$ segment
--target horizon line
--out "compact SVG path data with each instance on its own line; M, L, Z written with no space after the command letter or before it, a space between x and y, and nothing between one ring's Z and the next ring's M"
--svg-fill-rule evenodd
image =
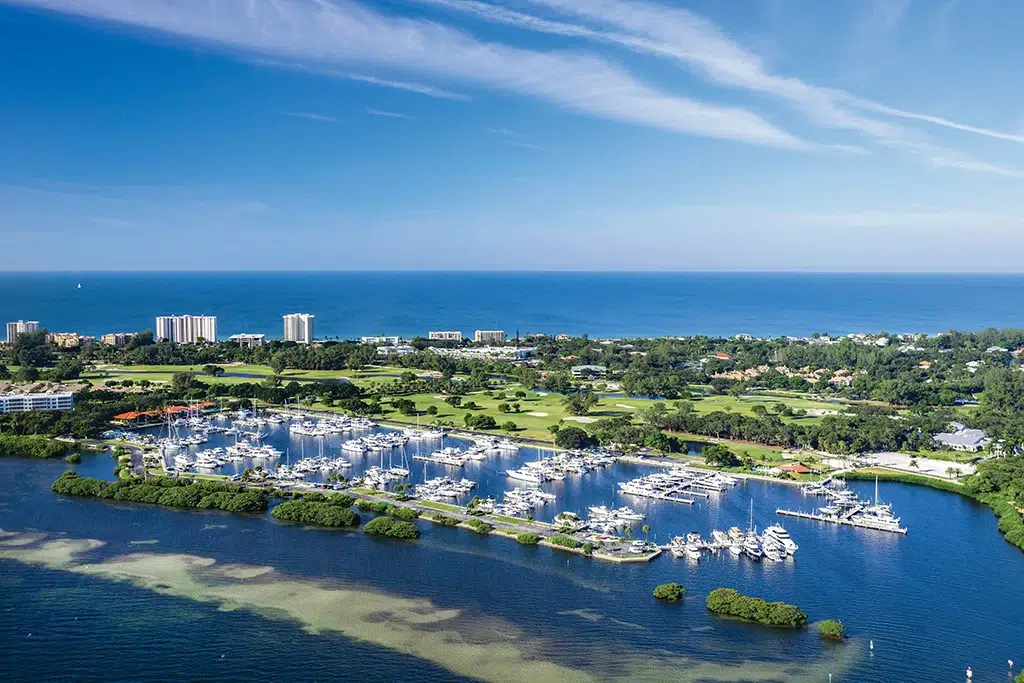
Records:
M858 270L734 269L625 269L621 270L576 268L548 269L396 269L177 269L114 269L92 270L0 270L0 276L53 275L186 274L378 274L568 274L619 275L857 275L944 276L1024 276L1024 269L1018 270Z

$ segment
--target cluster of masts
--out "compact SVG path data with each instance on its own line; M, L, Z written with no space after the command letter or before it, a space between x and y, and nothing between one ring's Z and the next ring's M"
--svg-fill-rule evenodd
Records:
M281 455L280 451L268 445L253 445L246 441L239 441L235 445L224 448L219 447L201 451L191 455L186 452L178 453L174 456L170 466L164 461L164 470L169 473L178 473L208 471L220 469L230 463L241 463L248 459L254 463L258 461L264 463L278 459Z
M341 447L343 451L358 454L364 454L368 452L380 452L403 447L408 443L408 437L398 432L389 432L366 435L344 442Z
M347 416L343 415L336 418L313 420L307 420L289 425L289 433L297 435L321 438L337 434L345 434L355 432L371 430L375 425L373 421L366 418Z
M845 488L845 482L827 479L821 482L804 485L802 489L805 494L827 497L828 505L818 507L815 512L807 513L781 509L776 511L779 515L798 517L902 534L907 534L907 529L900 526L900 518L893 513L891 505L880 503L878 493L878 482L876 477L874 501L860 499L856 493Z

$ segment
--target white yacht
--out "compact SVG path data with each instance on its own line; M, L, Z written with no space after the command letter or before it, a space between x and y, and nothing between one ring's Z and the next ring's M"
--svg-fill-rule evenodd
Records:
M756 534L752 531L747 533L744 539L742 549L744 554L749 558L756 561L759 561L763 555L763 551L762 546Z
M542 474L534 470L530 470L526 468L522 468L518 469L510 469L506 470L506 475L510 478L535 484L539 484L543 482Z
M787 553L785 547L777 541L766 535L762 547L764 557L775 562L780 562L786 559Z
M781 524L776 524L765 528L764 535L765 539L771 539L776 541L783 546L787 554L793 555L798 549L798 545L793 541L788 532Z
M720 545L724 545L729 543L729 537L726 533L716 529L712 531L712 536L713 542Z

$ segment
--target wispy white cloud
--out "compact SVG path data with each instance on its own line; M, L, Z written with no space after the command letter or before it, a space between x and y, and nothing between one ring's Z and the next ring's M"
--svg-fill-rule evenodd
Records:
M520 133L504 128L485 127L485 131L495 134L500 135L517 138L525 137Z
M319 122L328 123L337 123L338 119L333 116L323 115L315 113L301 112L287 112L281 112L287 116Z
M366 108L366 113L374 116L410 120L414 120L415 117L402 113L370 108Z
M866 10L856 27L857 34L862 38L887 34L896 31L902 23L911 4L911 0L872 0L864 3Z
M334 73L340 77L349 80L362 82L389 88L396 89L442 99L461 100L465 101L470 99L468 96L431 86L416 83L383 79L371 76L350 73L344 74Z
M605 27L599 28L541 18L477 0L414 0L421 3L459 11L483 20L533 31L618 45L634 51L674 60L715 83L778 97L797 109L813 123L822 127L853 132L881 146L912 154L936 165L1017 177L1019 169L970 159L958 153L938 147L913 131L861 112L930 123L934 125L1014 142L1024 142L1024 136L958 123L945 118L906 111L863 99L841 90L813 85L796 78L771 73L760 57L729 37L713 23L685 9L673 8L638 0L526 0L534 5ZM821 146L832 149L864 153L863 147L839 144ZM885 25L894 24L904 11L905 7L878 20Z
M249 0L243 1L181 0L11 0L15 3L162 32L256 56L268 56L324 65L370 63L393 70L430 75L539 99L581 114L664 130L787 149L809 149L814 146L746 109L713 104L677 95L649 85L611 62L589 54L519 48L496 42L486 42L436 22L384 15L349 0Z
M251 64L291 70L305 71L332 78L360 82L423 95L434 98L464 101L470 101L470 97L460 93L421 83L381 78L376 76L350 72L294 61L286 61L277 59L249 58L243 61Z
M545 152L550 152L548 148L530 143L512 139L507 139L502 141L504 144L531 150Z
M502 143L508 145L538 151L547 152L551 150L543 146L528 142L523 134L504 128L485 127L484 130L499 137Z

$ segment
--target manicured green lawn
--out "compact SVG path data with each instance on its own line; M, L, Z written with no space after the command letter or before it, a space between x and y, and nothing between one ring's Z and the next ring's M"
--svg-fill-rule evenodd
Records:
M445 401L442 395L425 393L404 396L414 402L423 422L432 422L440 419L462 425L466 413L491 415L499 425L509 421L514 422L518 428L514 435L547 440L552 438L549 427L554 424L586 424L600 419L627 415L633 417L641 410L660 402L655 400L634 398L601 398L598 404L587 416L580 418L569 415L563 405L563 395L526 390L526 398L517 399L514 395L518 385L510 385L496 398L480 392L468 394L462 398L463 404L472 401L481 408L471 411L462 407L454 408ZM753 405L763 404L771 410L774 403L784 403L790 407L803 409L812 408L833 410L837 408L831 404L800 399L790 399L774 397L757 397L737 398L726 396L716 396L693 402L694 409L701 415L718 410L728 410L735 413L752 414ZM497 408L499 404L520 402L520 412L500 413ZM787 422L795 421L806 422L820 421L821 417L783 418ZM389 413L390 418L412 422L415 417ZM425 413L432 406L437 409L436 415L430 416ZM753 451L763 447L743 445L757 458Z

